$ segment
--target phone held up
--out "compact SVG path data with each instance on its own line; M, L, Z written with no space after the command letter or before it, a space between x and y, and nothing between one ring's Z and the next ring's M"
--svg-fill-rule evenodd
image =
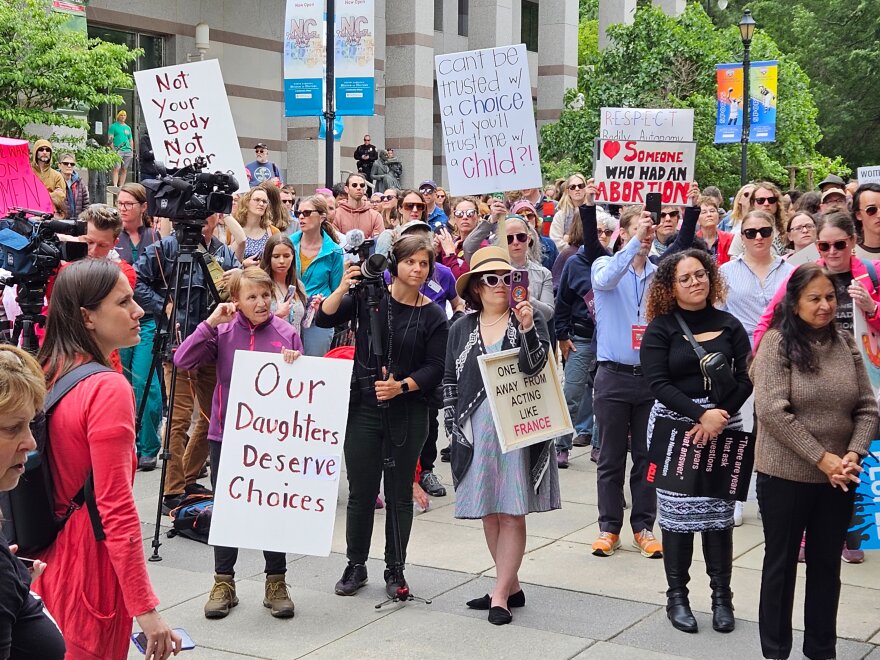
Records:
M509 297L509 305L511 309L514 308L521 302L528 299L528 293L529 279L527 270L514 270L510 272L511 278Z
M192 639L184 629L180 628L175 628L174 631L180 635L182 641L181 646L181 650L189 650L194 649L196 645ZM131 636L132 642L141 653L146 653L147 639L145 633L140 632Z
M659 224L662 205L662 194L658 192L647 193L646 197L645 210L651 213L652 222L655 225Z

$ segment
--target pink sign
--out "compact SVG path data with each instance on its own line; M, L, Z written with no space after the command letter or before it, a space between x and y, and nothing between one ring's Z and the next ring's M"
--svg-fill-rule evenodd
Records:
M24 140L0 137L0 217L4 217L11 208L19 207L46 212L52 212L54 208L48 191L32 169L28 142Z

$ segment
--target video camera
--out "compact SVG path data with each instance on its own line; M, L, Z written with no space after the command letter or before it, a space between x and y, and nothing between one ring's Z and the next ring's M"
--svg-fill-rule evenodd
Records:
M50 213L15 207L7 217L0 219L0 266L13 273L9 283L39 280L47 280L56 270L62 261L74 261L86 257L88 253L88 244L76 241L61 241L57 235L84 236L87 232L87 222L77 220L58 220ZM28 216L37 216L38 220Z
M147 191L148 213L152 216L164 217L181 224L193 226L203 226L208 217L216 213L228 214L232 208L233 199L232 194L238 190L238 182L232 174L220 172L206 172L207 164L203 157L197 157L192 164L176 170L169 175L160 164L156 164L160 174L158 178L141 181Z
M364 280L383 280L389 262L387 257L379 251L374 252L377 243L375 239L365 239L364 233L359 229L351 229L345 235L343 250L347 255L346 262L361 264L361 275Z

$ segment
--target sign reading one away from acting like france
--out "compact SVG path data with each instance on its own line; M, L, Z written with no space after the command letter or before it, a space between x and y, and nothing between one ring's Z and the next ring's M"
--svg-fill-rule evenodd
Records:
M870 166L866 167L859 167L857 171L857 178L859 185L867 183L880 183L880 166Z
M157 161L162 161L169 170L176 169L192 164L195 158L200 156L206 158L208 170L233 173L241 190L248 190L248 181L218 60L202 61L134 72L134 76L142 108Z
M597 148L595 162L594 178L598 189L597 202L618 204L644 204L647 193L654 192L662 193L664 204L685 205L690 185L694 178L694 168L696 149L696 142L632 141L604 140L600 139L596 141Z
M31 166L31 159L28 142L24 140L0 137L0 217L6 216L8 210L14 207L19 207L48 212L53 212L53 205L46 187L34 173Z
M519 348L481 356L477 359L503 454L559 436L573 433L573 427L553 359L549 359L543 370L534 376L528 376L518 370Z
M330 553L346 425L352 362L340 359L301 357L287 365L279 354L237 350L233 367L209 542L216 545L325 556Z
M856 549L869 550L880 550L880 440L874 440L870 446L868 455L864 459L861 464L863 471L860 476L862 482L856 486L855 503L853 521L847 537L847 547Z
M689 109L600 108L600 139L622 140L638 140L688 142L693 140L694 110Z
M751 433L726 429L716 439L700 448L685 435L692 427L694 423L657 417L650 440L648 471L645 479L657 488L687 495L732 500L746 501L754 459L754 439Z
M542 184L528 63L525 46L521 44L434 56L443 136L444 151L451 193L455 195L479 194L487 190L512 190L538 187Z

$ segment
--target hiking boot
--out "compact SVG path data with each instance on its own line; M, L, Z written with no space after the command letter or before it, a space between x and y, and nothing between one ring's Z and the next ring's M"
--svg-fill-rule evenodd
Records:
M419 484L427 494L433 497L441 497L446 496L447 492L444 486L440 482L437 476L431 471L423 471L420 477Z
M573 439L572 443L574 447L586 447L591 445L592 441L592 434L579 434Z
M204 607L204 613L206 618L211 619L219 619L227 616L230 609L238 604L238 599L236 595L236 589L233 576L217 574L207 602Z
M184 490L186 495L213 495L213 491L206 487L198 483L194 482L194 483L186 485Z
M335 594L343 596L352 596L366 584L368 580L367 570L365 564L353 564L349 563L345 569L342 578L335 584Z
M569 466L569 450L559 450L557 453L557 465L559 469L567 469Z
M293 618L295 610L294 604L290 597L286 583L284 574L278 574L276 575L267 575L265 583L265 596L263 602L264 607L271 609L271 615L276 618Z
M621 546L619 535L602 531L592 545L592 554L596 556L605 557L610 557Z
M145 472L149 472L155 469L157 465L157 457L142 456L138 458L138 465L137 470Z
M643 557L650 558L662 558L662 545L656 538L651 531L646 529L641 532L634 534L633 546L639 549Z
M384 577L386 584L386 595L391 599L399 597L400 590L405 588L407 596L409 592L408 586L401 570L399 579L395 577L391 570L387 569L384 572Z

